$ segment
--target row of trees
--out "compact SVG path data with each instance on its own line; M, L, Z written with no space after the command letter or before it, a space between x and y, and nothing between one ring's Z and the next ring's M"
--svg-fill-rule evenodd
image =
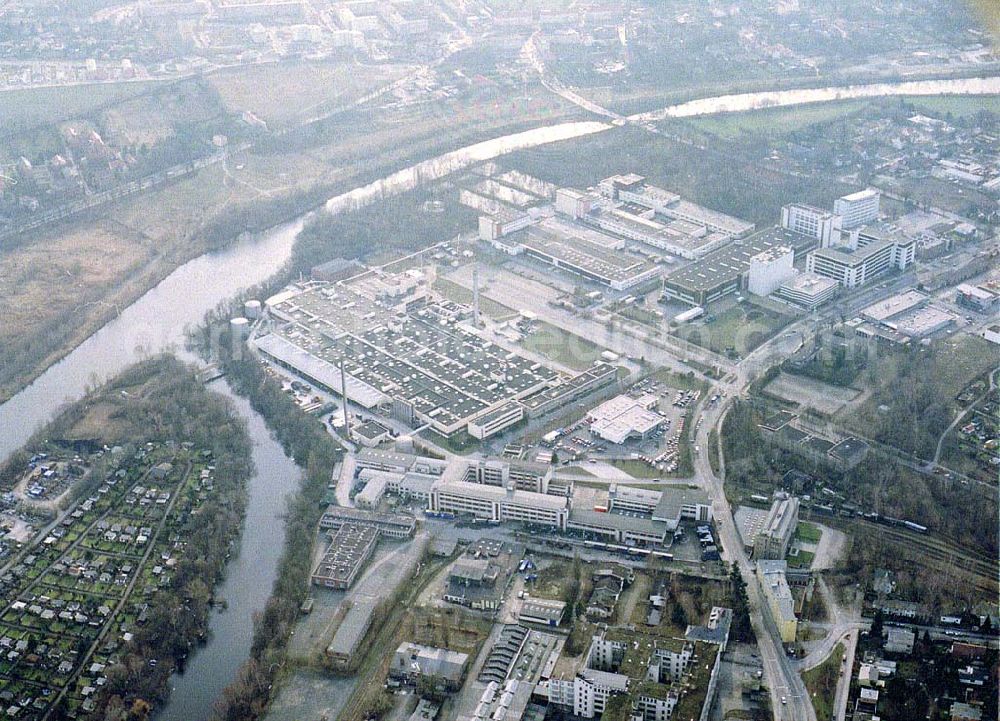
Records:
M182 535L187 545L176 566L169 586L156 592L148 601L148 623L134 629L135 638L123 647L120 661L107 669L108 681L97 700L105 721L136 721L147 718L153 704L164 700L169 690L169 678L197 641L206 635L213 586L221 579L227 553L239 531L245 507L245 484L252 471L250 443L244 423L234 415L226 400L207 391L186 365L166 354L141 362L64 410L11 459L2 476L23 464L25 454L44 447L44 439L59 439L68 433L95 404L112 404L113 431L101 441L124 446L127 454L148 442L190 441L196 451L209 450L214 464L214 491L199 506L186 506L182 497L175 509L180 515L167 521L165 532ZM89 494L108 477L109 467L106 456L95 460L88 475L73 488L70 499L77 500Z
M333 468L340 456L340 449L318 420L303 413L283 390L279 382L265 373L259 363L246 352L233 354L230 342L222 342L219 359L235 391L249 399L253 408L262 415L288 455L305 471L299 489L290 497L285 518L286 530L284 550L271 596L262 614L256 619L254 636L249 659L241 669L237 678L225 691L213 710L212 719L216 721L252 721L261 717L270 700L270 690L285 659L286 644L307 594L314 534L322 511L321 503Z

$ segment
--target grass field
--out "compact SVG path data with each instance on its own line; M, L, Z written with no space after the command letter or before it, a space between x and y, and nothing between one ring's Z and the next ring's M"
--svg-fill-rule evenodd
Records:
M848 101L820 103L807 105L773 108L737 113L729 113L700 117L690 121L693 127L726 138L736 138L746 133L776 135L792 132L816 124L828 122L855 112L865 107L869 101L863 100L852 100Z
M739 304L719 313L711 323L704 322L694 326L684 326L674 332L677 336L720 354L744 356L762 344L791 322L792 318L755 305Z
M208 80L219 93L227 109L233 112L250 111L273 126L282 127L335 110L405 75L409 68L402 65L359 66L352 63L298 61L289 63L269 64L223 70L209 75Z
M603 349L590 341L574 334L569 333L557 327L541 322L535 330L524 338L522 344L526 350L542 354L556 362L575 370L585 370L600 358Z
M804 672L803 679L812 702L818 721L830 721L833 716L833 704L835 697L836 689L841 670L841 664L845 651L843 644L838 644L825 662L813 669Z
M163 81L100 84L7 91L0 93L0 127L4 130L19 126L27 127L38 124L55 122L83 115L89 115L99 108L120 103L161 85Z
M635 478L659 478L665 475L663 472L648 464L641 460L635 459L613 459L608 461L609 465L614 467L627 473Z
M815 555L813 552L801 550L794 556L789 556L788 561L789 568L801 568L805 569L810 567L814 559Z
M873 102L869 99L858 99L765 109L736 113L727 113L701 117L689 121L694 128L729 139L737 138L744 134L778 135L793 132L810 126L829 122L861 110ZM919 109L936 114L950 113L957 117L973 115L983 109L1000 115L1000 95L974 96L901 96L898 100L911 103Z
M472 291L452 281L439 277L434 282L433 289L443 296L457 303L471 304L473 299ZM517 313L512 309L488 298L480 297L480 309L483 314L495 320L513 316Z
M814 544L819 542L822 536L822 532L816 524L808 522L802 521L797 524L796 532L797 536L802 542Z

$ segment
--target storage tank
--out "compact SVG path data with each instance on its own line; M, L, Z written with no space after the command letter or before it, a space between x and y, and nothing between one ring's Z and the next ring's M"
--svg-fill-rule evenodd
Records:
M400 435L396 440L396 446L398 451L404 453L414 453L413 437L409 435Z
M238 317L231 319L230 324L231 329L234 335L240 338L246 338L249 334L250 324L248 319L244 317Z
M262 306L260 300L247 300L244 305L244 314L246 318L253 320L260 318Z

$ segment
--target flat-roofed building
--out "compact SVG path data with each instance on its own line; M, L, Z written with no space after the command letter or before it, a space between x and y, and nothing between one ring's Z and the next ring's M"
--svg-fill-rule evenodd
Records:
M481 440L501 432L520 422L525 416L523 405L515 401L511 401L478 416L468 423L467 430L472 437Z
M842 218L842 228L846 230L852 229L873 221L878 218L880 203L880 191L871 187L867 189L843 196L834 201L833 212Z
M792 278L796 273L793 266L794 252L789 246L775 246L759 253L751 258L747 274L747 290L755 295L764 296L769 295L779 288L781 284Z
M804 272L796 275L782 283L776 292L777 296L804 308L811 310L832 299L837 293L840 286L837 281L814 273Z
M620 250L623 242L585 226L574 228L555 218L549 218L504 239L506 244L516 247L526 255L594 282L619 290L625 290L660 276L660 267L645 258Z
M520 522L548 526L565 531L568 514L567 498L462 481L443 481L439 481L432 489L429 507L431 511L473 516L478 519L496 523L511 522Z
M636 516L574 508L570 513L567 525L569 530L587 534L597 539L616 544L625 543L644 546L654 546L663 544L669 531L668 524L662 521Z
M372 527L345 523L331 536L329 545L312 573L312 584L339 590L346 590L352 585L358 574L371 555L378 541L379 531Z
M861 316L867 320L880 323L885 323L908 311L925 306L929 301L929 296L919 291L911 289L876 302L861 311Z
M622 444L631 439L645 439L662 427L666 419L654 410L658 400L656 396L648 395L636 398L626 395L621 395L607 401L588 412L587 419L590 423L591 433L612 443Z
M789 247L795 252L801 252L817 244L814 238L783 228L770 228L729 244L670 274L664 280L664 294L667 298L702 307L745 287L745 280L753 258L763 252L779 246Z
M775 499L762 527L753 540L754 558L758 560L781 560L785 558L798 523L799 505L799 499L793 496L785 499Z
M369 630L378 604L378 599L368 596L362 596L354 598L349 609L342 620L326 650L327 655L335 668L342 670L349 670L355 667L358 661L357 653Z
M668 528L672 531L676 529L681 520L689 520L701 523L707 523L712 521L713 517L711 502L707 494L700 489L681 486L671 486L661 491L661 498L652 514L653 520L660 520L668 524Z
M773 620L779 631L782 641L786 643L795 642L797 630L797 620L794 610L794 600L786 577L787 563L782 560L763 560L756 563L756 575L762 591L767 602L767 606Z
M827 247L839 241L840 237L840 217L829 211L802 204L790 204L782 207L781 216L781 227L789 229L816 238L819 242L821 247Z
M893 270L903 270L914 262L916 241L911 239L881 237L875 232L866 235L863 231L857 234L857 245L853 247L849 246L822 248L813 251L807 256L806 271L836 280L844 288L853 288L861 286L882 275Z
M560 625L565 614L566 603L558 600L538 599L529 598L524 600L518 613L518 620L525 623L532 623L554 627Z
M407 642L403 642L396 649L389 671L390 677L415 683L422 678L429 679L444 686L446 690L454 690L460 687L468 662L468 655L446 649Z
M988 313L995 309L1000 302L1000 295L994 293L986 289L979 286L968 284L961 284L956 287L956 297L955 301L957 305L981 313Z

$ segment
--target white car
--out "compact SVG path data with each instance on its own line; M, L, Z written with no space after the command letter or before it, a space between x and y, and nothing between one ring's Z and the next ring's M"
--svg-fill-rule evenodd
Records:
M781 699L781 703L783 704L787 704L787 698L784 696L782 696Z

